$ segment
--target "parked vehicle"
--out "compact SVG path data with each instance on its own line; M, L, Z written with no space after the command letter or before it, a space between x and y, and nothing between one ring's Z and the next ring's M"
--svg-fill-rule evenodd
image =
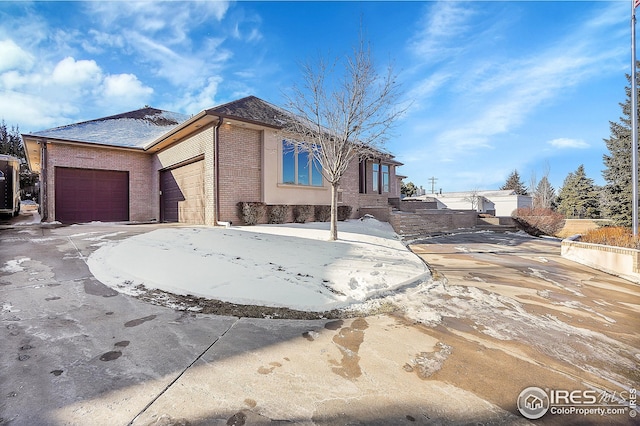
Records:
M16 216L20 213L20 183L19 176L20 164L19 159L11 156L0 154L0 214L6 214Z

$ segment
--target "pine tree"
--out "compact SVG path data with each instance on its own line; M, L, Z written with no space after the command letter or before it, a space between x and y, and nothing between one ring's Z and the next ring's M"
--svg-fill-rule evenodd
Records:
M417 190L417 187L411 182L406 183L406 185L403 181L401 188L401 193L403 196L410 197L416 194Z
M555 206L556 197L555 190L548 180L547 176L543 176L543 178L538 182L532 195L533 199L533 208L545 208L550 209Z
M20 186L23 192L23 195L34 198L37 197L37 192L36 183L38 180L38 175L30 171L28 167L23 142L18 127L14 126L8 129L4 120L0 120L0 154L10 155L19 159L20 163Z
M576 171L568 174L564 181L563 186L560 190L557 200L557 210L566 217L595 218L599 218L599 205L600 193L599 189L594 183L593 179L587 177L583 165L580 165Z
M499 189L504 190L515 190L516 194L523 195L527 195L527 191L526 187L522 181L520 176L517 170L514 170L508 177L506 183Z
M613 220L617 225L631 227L632 223L632 174L631 147L632 143L631 132L631 76L627 75L629 86L625 87L626 101L620 104L623 112L619 122L610 122L610 137L604 140L609 152L602 157L606 169L601 173L606 183L603 189L603 198L606 203L603 207L605 216Z
M13 125L9 131L3 119L0 123L0 154L6 154L20 159L22 163L26 163L26 158L22 143L22 140L17 125L15 128Z

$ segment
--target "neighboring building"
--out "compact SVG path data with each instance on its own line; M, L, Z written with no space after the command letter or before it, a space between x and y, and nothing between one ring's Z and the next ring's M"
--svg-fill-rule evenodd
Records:
M41 174L41 207L44 220L67 223L95 221L161 221L213 225L219 222L241 223L237 210L237 203L242 201L263 202L269 205L330 205L330 186L320 174L315 163L306 152L299 152L286 141L282 126L291 116L285 111L260 99L251 96L203 111L192 117L151 108L146 108L122 114L23 135L30 169ZM402 165L391 155L380 152L379 156L352 163L344 176L339 191L339 202L352 207L352 217L358 217L360 208L387 206L389 198L399 198L401 182L396 173L396 167Z
M467 210L474 210L480 213L485 213L501 217L511 216L511 213L518 208L528 207L532 207L532 196L518 195L514 190L496 190L494 191L477 191L461 192L437 193L411 198L420 200L437 201L438 209Z

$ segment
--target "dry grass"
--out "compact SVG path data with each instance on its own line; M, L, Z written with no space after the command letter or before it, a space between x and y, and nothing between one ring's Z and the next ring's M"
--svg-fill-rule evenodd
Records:
M629 228L619 227L605 227L589 231L581 237L580 241L590 243L621 247L627 248L640 249L640 238L634 236Z

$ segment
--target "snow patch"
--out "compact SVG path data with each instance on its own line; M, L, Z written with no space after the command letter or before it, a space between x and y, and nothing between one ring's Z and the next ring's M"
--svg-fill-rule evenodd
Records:
M32 259L24 257L16 260L10 260L6 262L4 267L0 268L0 272L15 273L19 272L24 271L24 267L22 267L22 263L27 262L25 261L29 261Z
M430 275L425 264L402 243L389 224L369 218L362 220L341 222L339 228L339 241L327 242L329 224L322 222L303 224L265 225L250 227L210 228L203 227L159 229L117 242L108 242L89 256L88 264L94 276L103 283L125 293L138 294L141 286L150 289L158 289L181 295L192 295L235 303L289 308L308 311L321 311L349 306L428 279Z

